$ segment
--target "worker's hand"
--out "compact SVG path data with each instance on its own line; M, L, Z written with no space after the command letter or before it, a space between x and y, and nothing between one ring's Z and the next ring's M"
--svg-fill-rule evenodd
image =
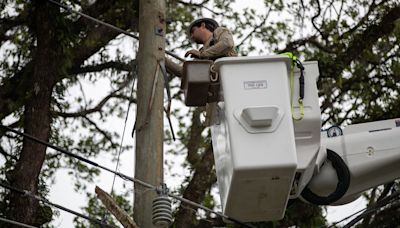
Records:
M193 49L188 51L187 51L185 55L185 57L188 57L189 56L193 58L201 59L201 52L199 50Z

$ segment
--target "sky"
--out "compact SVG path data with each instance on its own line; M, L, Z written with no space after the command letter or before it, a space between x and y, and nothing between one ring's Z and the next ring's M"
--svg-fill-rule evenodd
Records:
M51 202L65 206L73 210L81 211L81 207L86 204L86 195L82 192L76 192L72 184L74 180L68 173L67 169L60 169L56 174L54 179L55 183L50 190L49 198ZM330 223L338 221L350 214L365 207L366 202L361 198L351 203L343 206L331 206L327 207L327 218ZM182 154L181 156L174 157L175 164L172 170L166 171L165 181L170 188L177 188L188 171L180 167L185 158ZM94 85L84 82L83 86L86 93L87 99L98 99L106 95L110 88L106 81ZM134 149L125 152L121 155L119 167L118 171L129 176L134 176ZM88 190L94 195L94 187L97 185L107 192L110 192L114 176L115 175L102 171L99 177L95 178L94 183L88 185ZM128 38L113 42L110 46L110 53L112 53L118 48L125 51L128 56L134 57L133 51L136 47L136 41ZM72 221L74 216L60 210L60 214L52 224L58 227L73 227ZM130 132L133 127L135 116L134 114L135 110L132 106L126 127L127 131L124 140L124 145L130 145L134 146L134 141L130 136ZM264 4L262 0L250 0L246 1L237 1L236 7L239 9L246 7L254 8L258 11L264 9ZM101 127L115 129L121 136L124 125L124 119L115 118L105 124ZM115 169L115 162L112 162L113 157L109 155L108 156L103 154L92 160L111 169ZM118 192L123 193L122 187L124 183L128 186L133 185L124 181L117 177L114 189ZM78 86L70 89L69 94L71 95L80 93ZM167 156L165 160L171 160L172 158ZM177 122L173 121L176 129ZM0 158L0 165L4 163ZM206 12L204 16L210 16ZM172 177L173 173L177 175Z

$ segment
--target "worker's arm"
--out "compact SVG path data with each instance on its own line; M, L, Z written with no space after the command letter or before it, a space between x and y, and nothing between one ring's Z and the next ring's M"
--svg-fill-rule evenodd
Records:
M233 51L234 43L232 35L230 31L226 28L222 27L218 27L214 32L215 44L211 47L200 50L200 58L211 58L225 56L231 56L229 53Z
M165 62L166 68L168 72L168 73L173 74L177 76L182 78L183 73L182 72L182 66L176 63L169 59L170 58L165 57Z

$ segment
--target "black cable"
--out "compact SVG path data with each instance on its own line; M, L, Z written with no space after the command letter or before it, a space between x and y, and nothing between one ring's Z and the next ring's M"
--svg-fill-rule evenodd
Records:
M73 8L68 7L68 6L56 1L52 0L48 0L49 2L59 6L60 7L66 10L70 13L74 13L79 15L85 18L95 22L102 25L119 32L124 34L137 40L139 40L139 37L122 29L110 24L95 18L88 15L72 9ZM174 53L170 51L166 50L165 49L165 53L181 61L182 62L186 61L185 60Z
M2 222L11 224L16 225L23 227L30 228L37 228L39 227L29 225L27 224L21 223L17 221L11 220L5 218L1 218L0 216L0 221L2 221Z
M122 152L123 147L123 143L125 135L126 127L129 114L130 108L132 102L130 100L133 96L134 91L134 87L136 79L136 74L134 71L134 67L132 70L133 80L129 98L128 103L127 111L124 123L123 131L120 144L119 147L116 166L114 171L118 171L119 162L120 160L120 156ZM112 185L111 192L110 194L112 195L114 187L116 176L114 173Z
M329 205L335 202L341 198L345 195L350 185L350 179L351 175L346 163L344 161L338 154L331 150L327 148L327 158L331 163L337 174L338 182L335 191L327 196L320 196L313 192L311 190L308 185L302 190L301 196L307 201L313 204L320 205Z
M344 226L342 227L345 228L349 228L356 224L359 220L363 219L364 217L377 211L383 207L389 204L394 201L395 201L399 200L397 199L400 195L400 191L395 191L397 192L393 193L390 195L377 202L372 206L370 207L365 211L361 214L359 215Z
M297 60L295 61L297 66L300 70L299 83L299 98L302 100L304 100L304 84L305 86L304 71L305 69L302 63L300 62L302 61Z
M327 228L331 228L336 227L334 226L356 215L368 209L366 208L362 208L364 209L359 210L348 216L344 218L339 221L333 223ZM325 227L324 225L323 227ZM320 228L322 228L321 226Z
M64 154L75 158L86 163L90 164L94 166L112 173L122 178L142 185L149 188L154 189L154 186L151 185L139 180L133 178L119 172L114 171L108 168L98 164L92 161L81 156L75 154L64 149L46 142L28 134L21 132L7 126L0 124L0 128L1 127L18 135L23 136L35 142L46 146L51 148Z
M168 193L168 196L170 196L180 201L197 207L198 208L211 212L214 214L226 219L227 219L244 227L255 228L255 227L249 224L247 224L235 219L222 214L222 213L217 212L213 211L210 209L204 206L193 202L187 199L177 196L174 195L170 193Z
M150 189L156 190L158 189L154 186L145 182L128 176L119 172L114 171L110 169L96 163L80 156L70 152L64 149L46 142L28 134L21 132L7 126L0 124L0 127L12 132L18 135L23 136L33 141L38 143L49 147L69 156L73 157L79 160L100 168L104 170L115 174L121 178L141 185ZM200 208L221 217L241 225L245 227L249 227L251 228L255 226L246 224L235 219L218 212L212 210L202 205L181 197L172 194L168 194L169 196L187 204Z
M12 186L2 181L0 181L0 186L23 195L28 196L35 199L40 201L46 204L75 215L102 226L107 227L116 228L116 227L103 222L101 220L84 215L72 210L67 208L51 202L26 190L22 190Z
M360 212L364 212L361 214L356 218L349 222L346 226L350 224L353 221L357 219L357 221L361 219L358 219L358 217L364 217L365 215L380 209L382 207L394 201L398 200L399 199L395 199L400 196L400 191L396 191L390 195L383 198L375 203L375 204L357 211L344 218L339 221L333 223L327 228L331 228L335 227L335 225L340 223L360 213Z

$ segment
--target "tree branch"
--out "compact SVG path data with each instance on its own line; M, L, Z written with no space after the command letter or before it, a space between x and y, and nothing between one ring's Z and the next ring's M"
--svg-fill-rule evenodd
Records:
M346 68L350 68L350 64L359 57L360 53L367 49L371 48L375 44L379 38L390 34L394 29L396 20L400 19L400 6L398 5L393 8L389 9L385 15L375 20L376 22L368 27L362 32L353 36L346 49L337 55L334 60L330 60L326 62L320 60L320 69L325 69L321 73L320 79L318 83L320 88L322 81L326 78L331 78L336 79L341 77L342 73ZM350 90L353 84L360 81L361 79L354 76L343 81L340 93L332 100L328 101L324 101L321 107L322 114L334 102ZM368 71L371 72L381 64L376 64ZM386 62L394 56L390 55L385 58Z
M363 25L365 24L365 23L368 19L372 12L378 7L387 2L384 0L377 4L376 4L374 0L370 5L370 6L366 14L359 20L357 24L348 30L349 31L343 32L343 33L340 37L340 39L342 39L350 34L354 33L355 31Z
M83 117L89 114L91 114L97 112L101 112L102 107L112 98L113 98L114 92L105 97L94 107L90 109L87 109L76 112L70 113L61 112L57 111L53 111L54 115L66 118L70 118Z
M190 129L190 131L188 141L186 145L187 151L187 159L190 164L193 165L197 164L200 158L198 152L198 151L200 147L200 143L202 139L202 135L201 135L205 128L202 124L200 120L200 116L201 114L204 110L204 108L198 108L193 111L191 122L192 122Z
M395 27L395 23L400 17L400 5L397 5L393 8L389 9L385 15L380 18L376 19L377 22L371 25L367 28L360 34L355 34L343 52L339 53L333 61L326 62L322 61L320 63L320 68L325 70L320 73L322 78L330 76L330 77L335 78L339 77L344 69L348 68L351 62L358 58L359 56L364 50L373 46L379 38L391 33Z
M139 227L129 215L117 205L117 204L112 198L112 197L103 190L97 186L95 188L95 192L100 200L101 200L103 204L107 209L109 211L110 211L123 226L125 228L139 228Z
M79 66L83 64L86 59L87 59L103 47L111 40L118 36L120 34L118 31L112 30L104 26L93 25L91 22L90 28L87 32L86 36L75 47L72 51L73 55L72 66ZM109 15L107 22L111 24L121 24L120 28L125 30L129 28L136 28L138 21L136 17L133 21L132 16L130 11L124 10L126 8L122 8L121 13ZM112 2L106 1L99 1L102 2L108 2L108 12L113 12L121 6L118 4L112 4ZM83 30L79 30L79 24L76 25L77 35ZM86 30L86 26L82 29ZM86 19L82 18L82 20L88 20ZM100 17L100 15L97 16Z
M72 75L83 74L88 73L99 72L104 70L111 69L110 68L122 71L132 71L132 64L136 64L136 60L132 60L132 61L128 63L124 63L119 61L111 61L94 65L84 66L77 68L71 69L68 73Z
M357 107L360 105L358 104L357 103L358 97L355 102L354 100L352 107L346 111L346 112L343 117L344 118L340 118L340 122L339 120L338 123L335 123L339 126L343 124L348 118L348 117L351 112L356 110L356 106ZM324 125L326 122L327 121L324 121Z
M117 147L118 145L114 143L110 135L99 127L96 123L86 116L83 116L83 118L96 128L96 130L102 134L110 143L112 146L113 147Z
M243 39L242 40L237 46L238 47L239 47L249 38L250 38L253 33L258 29L263 26L268 18L271 11L271 9L270 7L267 13L261 22L253 28L253 30Z
M118 91L119 92L123 89L129 85L129 84L133 79L132 75L131 77L127 77L125 81L122 83L118 89L112 92L101 100L96 106L90 109L86 109L76 112L72 113L68 113L57 111L53 111L53 114L62 117L66 118L83 117L95 112L100 112L103 106L112 98L124 96L122 95L118 95Z
M90 30L86 27L80 27L78 22L72 29L74 32L73 36L82 37L83 32L84 36L72 45L71 52L71 65L77 68L67 69L67 72L76 72L84 62L86 60L106 45L113 39L119 35L119 33L113 30L111 30L103 26L93 26L92 24ZM29 75L31 75L34 63L31 61L26 64L23 68L12 77L3 81L0 87L0 119L2 119L21 107L25 102L31 90L31 85L29 81ZM126 29L130 27L135 27L138 21L137 18L132 20L131 12L122 10L122 12L113 17L107 19L110 24L123 24L122 29ZM95 1L98 2L109 3L103 8L108 8L108 12L113 13L118 4L111 4L114 2L108 1ZM59 81L68 76L66 75L61 75L58 79ZM93 4L86 9L90 12L90 7L95 7L97 4ZM96 12L95 8L93 8L93 12ZM16 100L20 101L16 105Z
M321 36L325 39L325 35L323 33L316 24L315 20L320 16L321 12L321 8L319 0L314 0L317 4L317 14L312 17L311 20L313 27L318 31Z
M59 116L65 118L70 118L83 117L96 112L101 112L103 106L112 98L118 98L128 100L133 103L136 103L136 99L130 98L127 96L119 94L109 94L109 95L105 97L94 107L90 109L85 109L80 111L69 113L64 112L54 111L53 112L54 115Z
M123 99L128 101L132 103L137 103L137 99L121 94L116 94L111 97L114 98Z
M3 147L0 146L0 154L3 155L3 156L7 161L9 157L10 158L16 161L17 160L17 156L10 154L5 151Z
M216 15L223 15L222 11L221 13L216 12L208 7L204 5L210 1L208 0L204 0L200 3L192 3L191 1L189 2L185 2L180 0L178 1L177 2L187 6L203 8L207 10L213 14Z
M178 2L184 5L189 6L195 6L199 7L199 6L201 7L205 4L209 2L209 0L204 0L200 3L192 3L192 1L188 2L185 2L181 0L178 1Z
M0 18L0 45L10 37L5 34L9 31L9 30L17 26L19 26L26 22L26 17L27 15L25 11L24 11L19 14L19 15L11 17L5 18Z
M97 18L102 15L106 13L109 9L117 3L117 0L110 0L108 1L96 1L92 4L88 5L81 4L82 9L82 13L86 14L92 17ZM74 27L80 28L89 26L93 26L93 22L86 19L86 18L81 17L74 23ZM83 0L82 3L86 3Z
M314 35L307 38L296 40L288 43L284 49L277 51L280 53L287 52L291 52L298 49L299 47L304 46L308 44L312 45L323 51L327 53L335 53L333 49L329 47L324 46L324 45L317 41L317 37L318 36Z
M216 181L215 173L213 171L214 162L213 157L213 152L212 147L213 146L209 145L206 150L202 157L201 161L195 166L195 171L192 178L183 193L183 197L190 200L195 202L200 203L204 200L205 195ZM183 205L181 204L175 216L173 227L192 227L194 222L196 219L196 210L191 210L185 209Z

